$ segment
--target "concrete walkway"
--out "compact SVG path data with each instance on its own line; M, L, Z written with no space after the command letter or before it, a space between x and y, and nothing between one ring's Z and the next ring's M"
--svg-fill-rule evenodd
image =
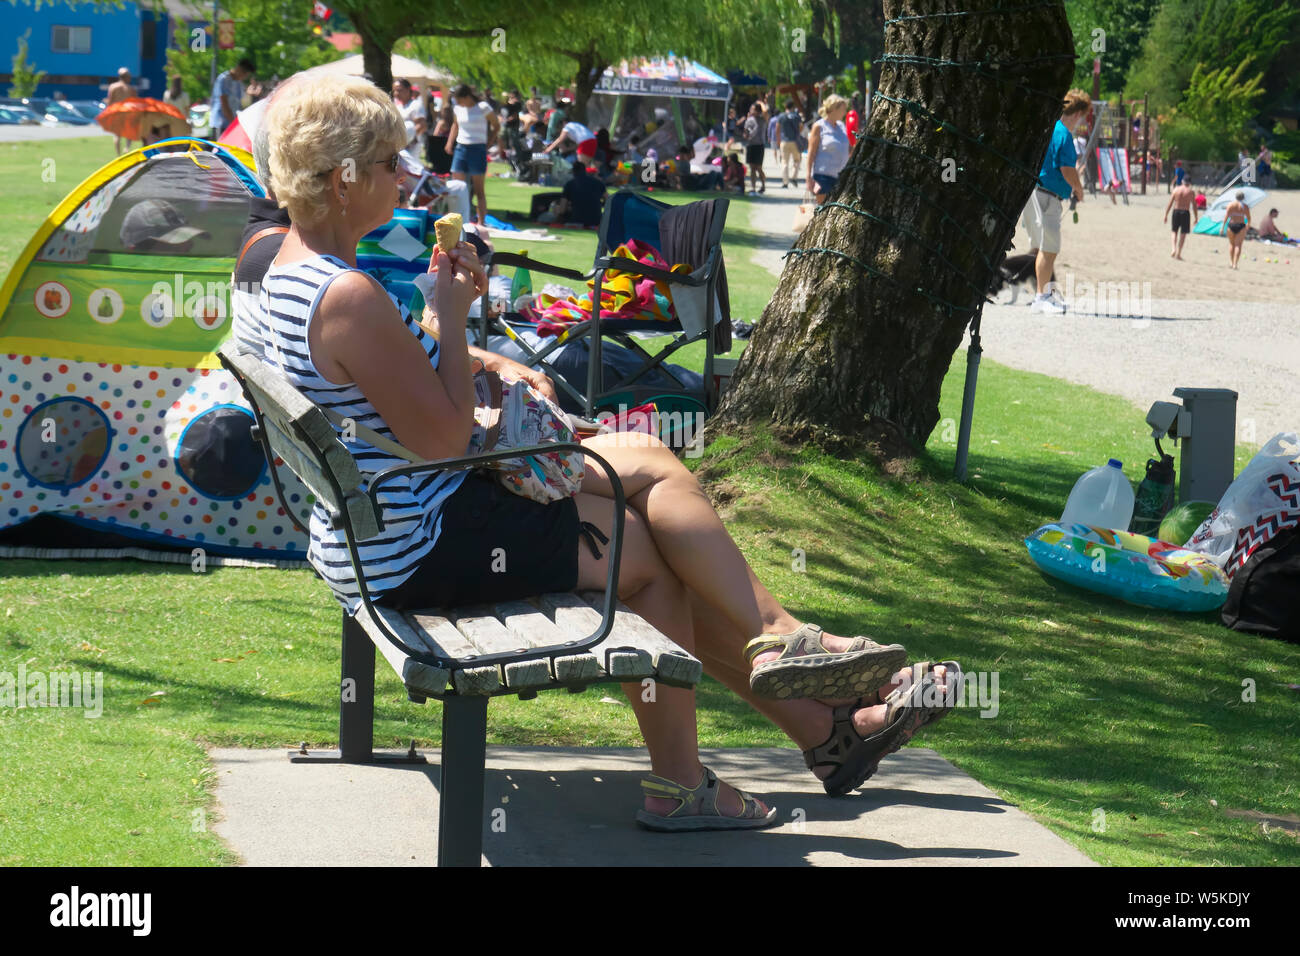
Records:
M634 813L640 805L639 778L649 769L644 750L637 749L489 748L484 821L484 863L496 866L831 866L908 865L1093 866L1089 858L929 750L911 747L889 758L861 793L839 800L828 799L795 750L772 748L705 751L701 758L722 778L763 797L780 811L781 826L759 832L650 833L635 826ZM214 749L220 821L213 828L250 866L422 866L436 863L436 815L439 805L437 751L428 752L428 766L366 766L290 764L285 751Z

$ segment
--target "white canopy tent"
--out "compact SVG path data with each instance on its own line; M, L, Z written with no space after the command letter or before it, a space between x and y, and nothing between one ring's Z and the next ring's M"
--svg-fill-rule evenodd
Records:
M418 61L395 53L391 61L391 71L394 79L406 79L419 85L430 84L441 86L455 82L456 77L437 66L423 64ZM359 53L313 68L312 72L317 72L340 75L362 76L365 72L364 57Z

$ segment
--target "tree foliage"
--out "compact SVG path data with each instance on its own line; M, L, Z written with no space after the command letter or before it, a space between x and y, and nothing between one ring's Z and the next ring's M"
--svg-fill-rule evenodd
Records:
M9 96L15 98L31 97L47 72L35 70L34 64L27 63L29 50L28 39L31 32L29 28L17 41L17 51L11 62L11 85L8 91Z
M791 45L804 46L791 36L794 29L808 30L808 13L799 0L616 0L572 0L537 4L522 19L505 5L483 5L479 10L497 10L504 25L501 32L466 38L420 35L410 41L415 53L479 85L551 88L560 85L573 87L579 116L588 93L606 67L634 57L675 54L692 58L721 73L735 68L772 77L785 77L791 69Z
M223 0L223 16L236 20L235 49L221 51L211 36L208 21L190 23L173 20L174 45L167 52L167 73L181 77L184 90L194 101L204 101L211 96L211 60L216 56L218 73L232 67L245 56L254 62L257 76L262 79L283 78L305 69L340 58L343 54L325 40L312 33L308 18L310 7L291 0L278 0L268 3L257 0Z
M1199 62L1195 67L1182 101L1176 109L1172 122L1175 127L1188 123L1220 146L1223 154L1249 145L1248 122L1255 113L1255 105L1262 93L1263 74L1259 73L1248 79L1243 78L1253 60L1247 58L1234 68L1226 66L1217 70L1207 69Z
M1141 54L1142 44L1161 5L1161 0L1066 0L1067 15L1073 32L1076 52L1074 85L1091 90L1093 58L1101 60L1100 85L1103 93L1119 93L1123 88L1132 63Z
M1208 72L1234 68L1252 58L1263 75L1262 94L1255 105L1258 113L1266 114L1287 100L1294 99L1300 89L1300 71L1295 67L1300 51L1300 4L1275 0L1164 0L1144 41L1140 57L1133 63L1125 90L1129 97L1139 97L1149 93L1152 110L1161 111L1180 104L1199 63Z

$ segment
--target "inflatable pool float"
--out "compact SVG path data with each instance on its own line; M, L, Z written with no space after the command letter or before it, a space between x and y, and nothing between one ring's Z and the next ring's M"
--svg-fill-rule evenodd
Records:
M1220 608L1226 597L1229 583L1223 572L1206 556L1154 538L1118 531L1076 524L1064 525L1053 523L1042 526L1024 540L1031 558L1044 573L1088 590L1112 596L1139 606L1179 611L1202 612Z

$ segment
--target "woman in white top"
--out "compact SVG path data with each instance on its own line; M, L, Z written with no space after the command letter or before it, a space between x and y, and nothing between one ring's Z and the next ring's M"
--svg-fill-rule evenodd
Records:
M445 148L446 152L453 155L451 170L454 179L470 182L477 205L477 223L486 224L487 210L484 184L487 165L487 151L496 138L499 127L499 119L489 105L479 101L468 84L461 84L452 93L454 118Z
M358 240L390 219L403 176L397 154L406 142L403 121L391 99L361 78L324 77L295 84L273 102L267 114L269 163L278 201L289 209L292 225L262 285L257 316L263 359L312 399L375 429L429 460L465 455L474 418L473 357L507 375L549 385L542 375L466 344L466 314L488 281L469 244L434 253L435 286L420 322L356 264ZM666 446L649 434L598 434L585 442L613 465L627 494L618 597L682 648L695 651L707 670L773 721L807 752L809 766L830 793L843 794L856 787L924 722L916 709L881 702L893 685L902 683L903 648L837 637L793 618L757 580L694 477ZM579 494L546 506L510 493L483 476L439 472L410 476L380 496L385 532L361 546L362 569L379 602L398 609L508 600L551 591L604 587L610 553L595 546L611 531L613 488L602 465L589 458ZM652 696L636 683L624 685L654 767L638 822L659 830L758 828L776 823L776 811L718 781L698 760L694 691L660 685ZM355 608L357 587L329 516L318 502L312 514L310 559L342 602ZM359 439L349 443L365 472L387 466L386 453ZM859 703L836 708L812 698L828 687ZM943 667L915 686L946 693ZM492 565L501 548L510 555L504 568ZM601 531L580 548L580 530Z
M813 126L809 140L807 190L813 194L815 202L819 205L826 201L849 157L850 149L848 134L844 123L849 107L848 100L833 93L824 100L819 110L821 118Z

